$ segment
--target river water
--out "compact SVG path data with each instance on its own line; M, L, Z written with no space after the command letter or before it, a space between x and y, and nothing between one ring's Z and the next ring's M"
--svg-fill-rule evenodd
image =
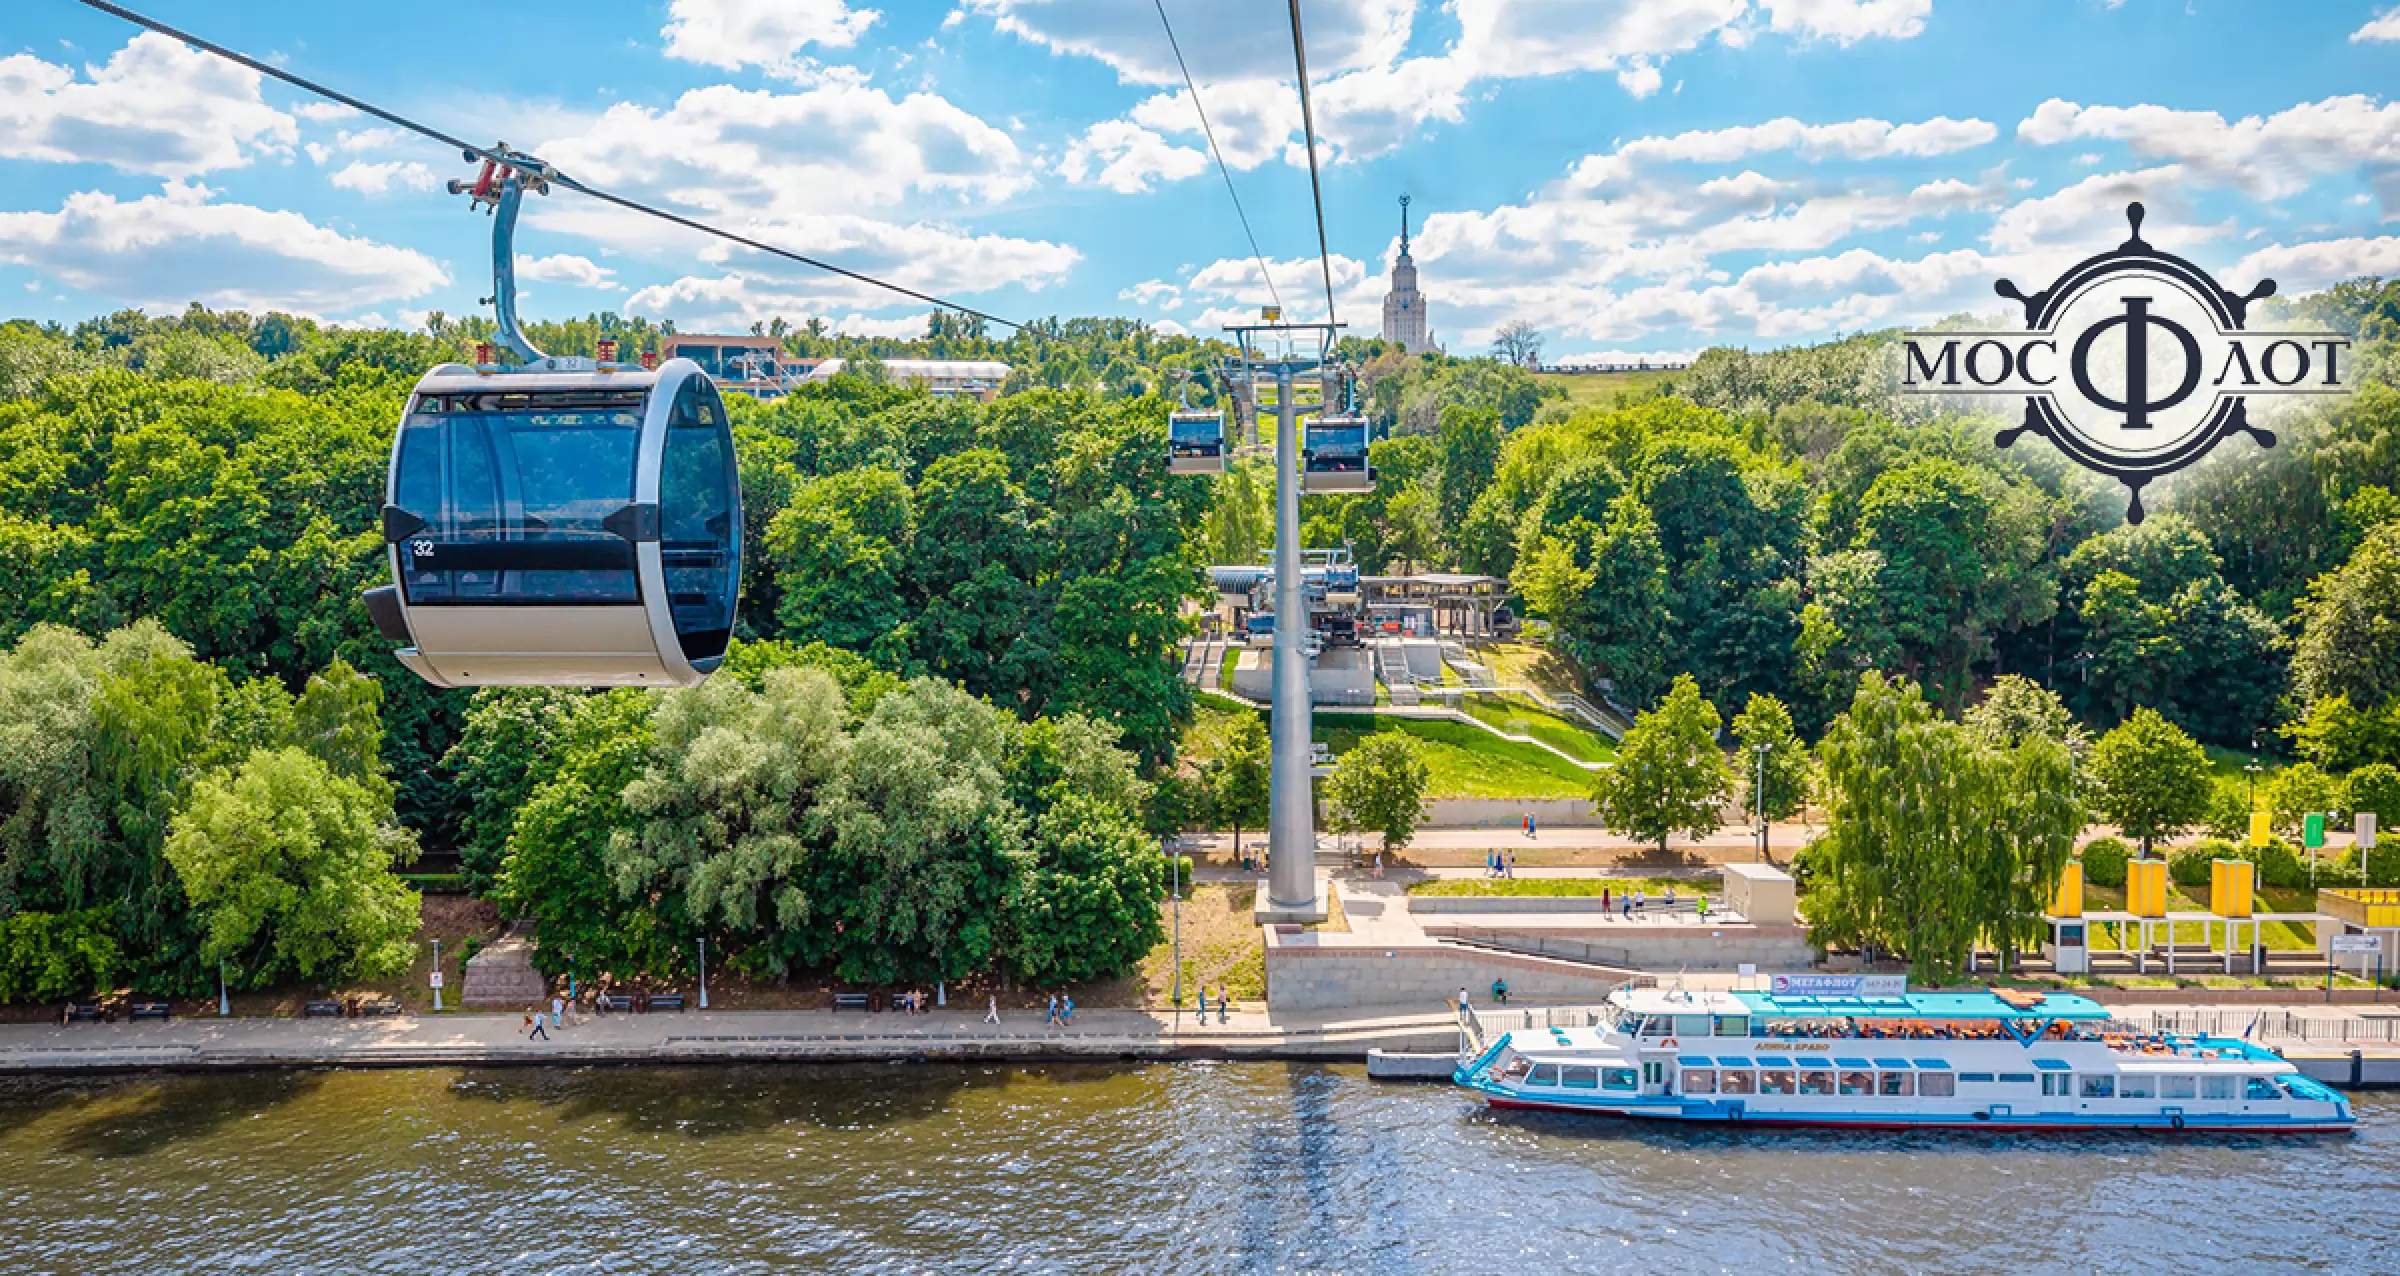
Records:
M10 1273L329 1272L528 1272L1045 1271L1270 1272L2395 1270L2400 1099L2365 1097L2357 1135L2325 1138L1929 1135L1705 1130L1487 1112L1448 1086L1372 1083L1357 1066L1183 1063L1143 1065L339 1071L77 1080L0 1079L0 1269Z

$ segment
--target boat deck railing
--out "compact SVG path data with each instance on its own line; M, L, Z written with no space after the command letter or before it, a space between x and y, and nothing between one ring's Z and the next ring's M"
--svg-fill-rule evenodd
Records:
M2331 1044L2400 1044L2400 1017L2306 1016L2285 1011L2259 1012L2123 1008L2112 1020L2112 1026L2132 1031L2197 1038L2201 1037Z

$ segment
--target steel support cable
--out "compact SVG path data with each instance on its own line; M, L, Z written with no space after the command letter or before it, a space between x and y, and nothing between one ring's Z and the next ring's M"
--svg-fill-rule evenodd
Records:
M527 156L509 154L473 144L416 121L165 24L107 0L75 0L84 6L107 14L453 148L468 156L513 168L523 167ZM552 170L541 175L545 181L615 206L659 219L809 267L1013 329L1022 329L1024 325L897 284L720 228L586 184Z
M1289 0L1289 6L1299 90L1317 230L1320 246L1320 257L1328 306L1327 323L1336 322L1333 286L1313 123L1313 118L1299 0Z
M1271 299L1279 311L1282 305L1268 262L1264 257L1236 191L1229 167L1215 138L1194 79L1188 68L1164 6L1164 0L1154 0L1163 27L1194 104L1203 132L1228 191L1229 196L1261 272Z

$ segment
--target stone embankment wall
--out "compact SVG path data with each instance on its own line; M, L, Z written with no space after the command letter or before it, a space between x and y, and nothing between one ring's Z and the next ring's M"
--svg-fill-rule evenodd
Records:
M1345 945L1320 947L1301 942L1303 934L1297 927L1268 927L1264 935L1268 1002L1273 1012L1315 1012L1384 1007L1420 1010L1450 1004L1463 986L1477 1002L1487 1000L1493 980L1504 979L1516 999L1546 1001L1598 1001L1632 973L1547 958L1438 944L1413 944L1387 948Z
M1589 801L1581 799L1496 800L1491 799L1442 799L1427 802L1424 824L1428 827L1447 828L1520 828L1527 813L1533 814L1539 827L1600 827L1601 821Z

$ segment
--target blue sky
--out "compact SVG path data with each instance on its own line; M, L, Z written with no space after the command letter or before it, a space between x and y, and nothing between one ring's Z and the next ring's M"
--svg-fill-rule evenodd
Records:
M2387 0L1305 0L1340 318L1371 334L1406 190L1437 340L1470 354L1512 317L1543 329L1551 358L1786 344L1994 306L1993 277L2041 283L2063 263L2122 239L2125 201L2148 203L2150 236L2245 286L2263 273L2292 295L2356 274L2400 271L2400 15ZM467 137L527 147L581 178L1004 315L1123 314L1208 332L1266 297L1149 0L661 0L657 2L148 0L147 12ZM488 289L486 226L438 184L469 172L456 156L63 0L12 0L0 18L0 314L70 320L125 306L176 310L189 300L394 325L472 309ZM531 315L624 309L699 330L818 315L852 331L917 333L925 308L560 194L534 202L521 238ZM1282 0L1166 0L1283 299L1296 314L1323 309Z

